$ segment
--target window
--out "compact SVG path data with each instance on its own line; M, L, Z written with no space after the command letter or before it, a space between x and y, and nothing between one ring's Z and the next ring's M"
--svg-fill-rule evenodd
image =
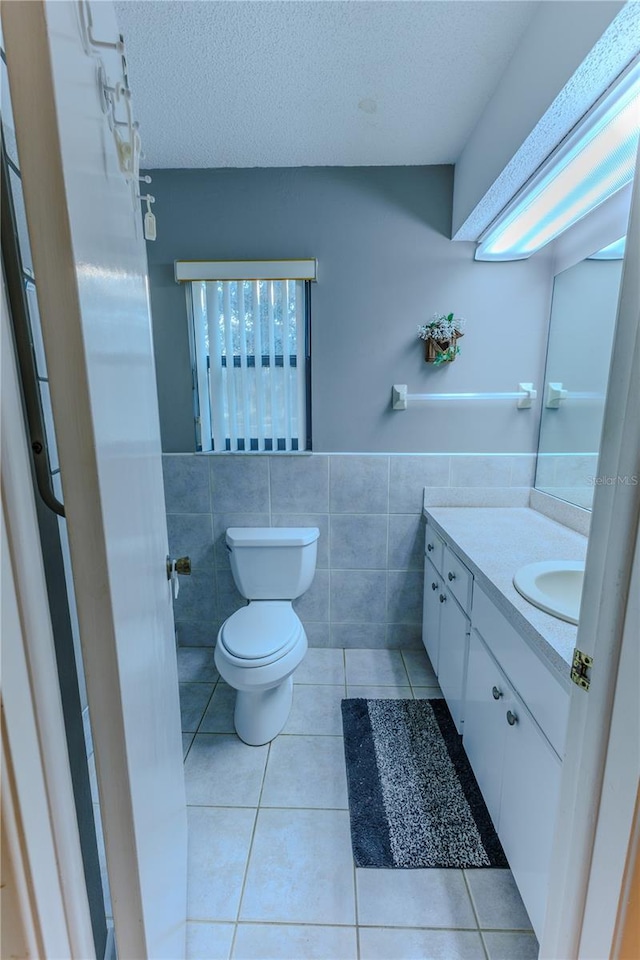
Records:
M191 335L198 449L205 451L298 451L310 449L309 420L309 352L308 348L309 286L308 269L299 265L312 263L315 276L315 261L267 262L241 262L236 263L176 264L176 277L186 282L188 304L192 322ZM201 274L196 280L189 277L189 271ZM272 276L284 271L292 276Z

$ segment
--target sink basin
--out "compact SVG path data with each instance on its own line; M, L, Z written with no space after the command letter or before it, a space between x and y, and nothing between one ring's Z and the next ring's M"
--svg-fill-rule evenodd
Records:
M514 586L525 599L540 609L558 618L577 625L582 592L584 572L584 561L544 561L526 565L518 570L513 579Z

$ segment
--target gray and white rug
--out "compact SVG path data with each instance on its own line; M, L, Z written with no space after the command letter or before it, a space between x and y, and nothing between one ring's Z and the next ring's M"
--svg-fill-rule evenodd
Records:
M342 701L342 708L352 844L356 867L437 868L508 867L507 861L487 810L479 788L444 700L347 699Z

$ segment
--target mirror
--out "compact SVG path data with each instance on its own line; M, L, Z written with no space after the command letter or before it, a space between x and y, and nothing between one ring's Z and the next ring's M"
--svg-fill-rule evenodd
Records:
M535 483L536 489L590 510L596 481L597 462L621 277L625 237L558 274L554 281Z

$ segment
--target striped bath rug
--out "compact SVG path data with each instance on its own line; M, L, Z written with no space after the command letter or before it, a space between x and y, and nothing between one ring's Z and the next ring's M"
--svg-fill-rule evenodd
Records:
M394 868L453 868L504 867L508 864L450 714L444 700L347 699L342 701L342 709L352 843L356 866Z

